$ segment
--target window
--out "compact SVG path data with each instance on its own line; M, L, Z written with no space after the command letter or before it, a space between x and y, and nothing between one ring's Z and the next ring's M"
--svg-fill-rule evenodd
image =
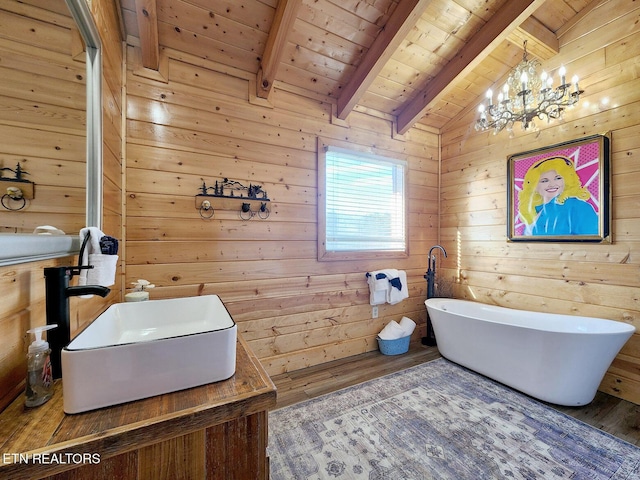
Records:
M320 223L318 245L318 258L326 260L333 259L394 257L407 256L407 234L405 214L405 184L406 162L400 160L333 146L327 146L319 142L319 215Z

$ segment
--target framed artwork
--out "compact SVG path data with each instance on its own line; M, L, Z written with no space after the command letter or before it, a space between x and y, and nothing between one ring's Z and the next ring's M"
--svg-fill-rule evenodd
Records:
M610 136L606 135L596 135L512 155L507 158L507 200L508 216L507 235L509 241L598 242L610 242Z

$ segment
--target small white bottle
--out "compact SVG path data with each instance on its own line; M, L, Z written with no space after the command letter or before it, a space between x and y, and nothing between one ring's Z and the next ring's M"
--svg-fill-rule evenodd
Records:
M57 327L57 325L48 325L28 330L28 333L34 333L35 339L28 348L27 361L26 395L25 406L30 407L35 407L43 404L50 399L52 395L53 379L50 357L51 352L48 342L42 340L42 332Z
M125 302L136 302L145 301L149 300L149 292L145 291L135 291L133 292L127 293L125 296Z
M144 279L140 279L136 282L131 282L134 286L134 291L126 294L125 297L125 302L136 302L145 301L149 300L149 293L146 289L151 289L155 287L155 285Z

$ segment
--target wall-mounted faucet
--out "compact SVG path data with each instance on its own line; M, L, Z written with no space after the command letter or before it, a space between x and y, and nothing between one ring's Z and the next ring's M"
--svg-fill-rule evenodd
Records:
M62 374L61 367L61 350L70 343L70 318L69 297L94 294L104 297L111 292L109 288L97 285L69 286L70 279L75 275L79 274L79 267L64 267L44 267L46 298L46 321L47 325L57 324L59 326L49 331L47 336L51 351L51 363L54 378L61 378Z

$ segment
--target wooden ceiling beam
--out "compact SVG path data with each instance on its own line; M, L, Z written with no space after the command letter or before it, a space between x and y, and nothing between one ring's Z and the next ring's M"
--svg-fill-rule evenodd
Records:
M547 0L510 0L490 18L488 22L470 39L460 51L426 86L417 97L408 102L397 117L397 130L399 134L404 134L415 123L420 120L431 103L441 98L456 81L457 79L465 76L490 54L492 50L504 40L542 5Z
M400 0L383 29L378 35L358 66L356 70L342 90L337 102L337 118L344 120L354 108L362 96L372 84L387 62L407 36L409 32L416 24L432 0Z
M142 50L142 63L143 67L158 71L159 67L158 21L157 16L156 0L135 0L136 15L139 33L141 52Z
M279 0L271 27L269 33L256 78L256 96L263 98L268 98L273 86L280 63L285 50L286 43L296 19L301 0Z
M524 21L521 25L510 34L508 38L513 43L522 47L525 41L527 42L527 51L540 60L547 60L556 55L559 51L559 40L555 33L548 29L539 21L534 17L530 17Z

